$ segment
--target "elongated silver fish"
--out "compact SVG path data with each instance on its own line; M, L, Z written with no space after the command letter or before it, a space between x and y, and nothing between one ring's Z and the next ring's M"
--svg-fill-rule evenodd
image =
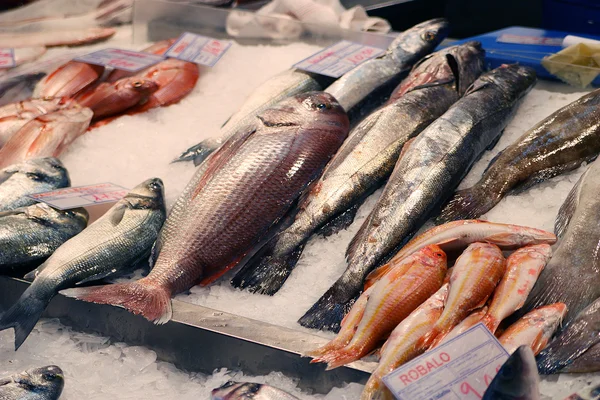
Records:
M27 279L35 278L33 282L14 305L0 317L0 331L12 327L15 331L15 346L17 350L29 334L52 298L61 290L88 282L114 276L132 269L138 262L146 259L164 221L166 214L162 180L155 178L141 183L118 202L105 214L76 236L69 240L55 251L53 255L35 270L26 275Z
M34 204L36 201L27 197L27 195L54 190L56 189L70 186L70 179L67 171L61 162L55 158L44 158L29 160L19 164L15 164L0 170L0 211L12 210Z
M240 382L228 381L220 387L212 390L211 395L211 400L298 400L298 398L287 393L281 390L268 385L248 382Z
M561 369L560 373L581 373L596 372L600 370L600 342L587 350L582 354L575 359L568 365ZM597 394L600 398L600 389L599 387Z
M0 400L57 400L61 395L64 385L64 378L63 371L57 366L51 365L39 368L33 368L23 372L4 378L0 378Z
M88 212L82 208L63 211L57 210L44 203L39 203L30 206L9 211L0 212L0 272L11 268L40 261L48 257L60 246L69 239L79 233L86 227L88 220Z
M443 115L425 129L409 146L396 165L377 204L349 245L347 251L348 267L342 276L299 321L305 327L316 328L339 329L339 323L361 290L363 281L369 271L384 262L418 230L452 192L484 150L496 141L507 124L511 119L522 99L535 83L535 72L530 68L517 65L504 65L478 78L462 99L458 101Z
M406 141L417 135L451 106L483 71L483 52L479 42L470 42L462 45L450 47L432 54L419 63L401 85L405 94L371 114L351 132L348 139L328 165L319 181L315 184L307 198L298 207L299 211L292 225L277 235L232 280L233 286L247 289L251 291L271 295L279 290L294 268L308 239L317 231L327 234L347 227L353 220L356 212L362 201L385 182L392 170Z
M539 400L539 376L537 370L533 353L530 347L525 345L519 347L506 361L502 366L490 384L483 396L481 400Z

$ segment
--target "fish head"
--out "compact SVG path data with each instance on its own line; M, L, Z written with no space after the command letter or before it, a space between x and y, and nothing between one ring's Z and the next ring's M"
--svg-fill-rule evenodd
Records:
M539 376L533 352L528 345L522 345L506 360L490 384L482 399L510 399L531 400L539 398Z
M63 390L64 384L64 378L63 371L57 366L52 365L43 367L31 369L15 376L14 381L19 385L25 388L29 392L31 392L44 395L44 398L58 398Z
M231 381L228 381L220 387L212 390L211 395L211 400L235 400L250 399L257 397L263 385L256 383L248 383L250 382L243 383Z
M415 255L416 257L420 259L423 265L427 265L435 268L439 268L441 272L446 273L447 269L447 256L445 252L437 245L428 245L419 250Z
M125 196L125 200L131 204L135 204L136 208L151 209L165 209L164 196L164 184L160 178L151 178L141 183L134 188Z
M70 185L70 179L67 171L61 161L53 157L46 157L44 158L40 158L28 160L21 164L17 167L20 172L26 175L27 178L33 181L46 183L56 187L65 187Z
M85 208L77 208L69 210L59 210L52 207L45 203L37 203L25 208L25 213L29 219L46 221L45 222L59 225L64 224L70 225L74 223L83 229L87 225L89 214Z
M403 32L390 44L388 53L399 62L402 56L407 53L414 54L419 59L429 53L434 49L446 38L449 33L449 24L447 20L443 18L436 18L418 24Z
M139 78L140 77L133 77L131 78L125 78L122 83L129 91L135 92L143 96L149 95L155 92L159 89L159 85L152 80Z
M468 42L451 48L446 56L448 64L452 70L456 82L455 87L461 97L473 83L485 70L485 65L484 61L485 53L479 41L470 41Z
M544 265L548 262L552 254L552 250L549 244L544 243L540 244L526 246L521 248L514 252L511 256L512 258L518 257L533 258L542 261Z
M561 323L567 312L568 308L566 304L562 303L556 303L540 307L532 311L527 315L533 314L535 318L545 325L547 329L552 330L552 334L556 330L557 326Z
M68 224L74 223L81 227L82 229L86 227L89 219L89 214L85 208L82 207L63 211L61 214L62 216L61 221L64 223L70 223Z

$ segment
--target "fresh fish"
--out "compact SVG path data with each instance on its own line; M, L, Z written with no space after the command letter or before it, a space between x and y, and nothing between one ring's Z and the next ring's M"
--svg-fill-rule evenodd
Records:
M506 361L502 366L490 384L483 396L481 400L539 400L539 377L536 366L534 356L529 346L520 346Z
M156 323L166 323L171 317L171 296L186 290L199 282L207 285L236 265L259 244L273 234L273 229L289 210L302 191L316 178L347 136L349 127L347 115L331 95L320 92L310 92L289 98L259 114L254 122L226 143L201 166L174 205L154 247L152 261L154 267L148 276L136 282L79 290L78 297L84 300L105 304L119 305Z
M591 164L567 197L560 209L556 220L555 231L562 238L552 258L541 274L519 315L532 309L547 304L561 302L567 304L568 310L564 322L568 323L582 310L600 296L600 286L597 281L600 274L600 254L597 249L600 244L600 228L596 222L600 211L600 161L597 160Z
M437 340L438 344L434 347L436 347L456 337L465 332L480 322L483 318L487 312L488 308L489 307L485 306L478 310L473 312L469 315L452 329L449 333Z
M439 220L443 222L452 220L478 217L493 208L504 196L517 187L522 191L540 182L560 174L577 168L583 163L594 159L600 151L600 88L553 113L525 133L516 141L496 156L487 168L482 178L475 186L457 192L442 211Z
M52 365L39 368L33 368L18 374L4 378L0 378L0 399L5 400L57 400L61 395L64 385L64 378L63 371L57 366Z
M175 42L178 38L172 38L153 43L153 44L148 47L141 50L141 52L149 53L157 55L163 55ZM104 81L108 83L113 83L123 78L138 75L140 71L135 72L125 71L127 70L113 69L108 75Z
M76 61L69 61L52 72L39 82L34 91L33 98L60 97L72 97L98 80L102 75L105 67Z
M373 286L373 291L369 297L361 320L352 339L344 348L332 350L319 357L315 358L312 362L328 362L328 369L333 369L359 359L368 354L401 322L430 297L441 288L447 269L446 255L437 245L431 245L406 258Z
M64 46L73 46L86 45L105 40L116 34L116 30L112 28L99 28L93 27L91 28L56 30L50 32L46 31L34 32L4 33L0 33L0 47L26 47L43 46L47 47Z
M319 181L315 184L309 195L298 207L299 211L290 227L280 233L241 270L232 281L233 286L271 295L278 291L294 268L308 239L319 230L334 231L347 227L353 220L356 211L364 199L383 184L391 172L406 141L418 134L451 106L480 74L483 68L483 53L479 42L470 42L463 45L450 47L432 54L417 64L402 84L409 93L369 115L350 134L349 138L327 167ZM427 80L422 79L424 75L428 76Z
M522 99L535 83L535 72L530 68L517 65L504 65L483 75L475 81L464 97L459 100L443 115L430 125L414 139L396 165L377 204L349 245L347 252L348 267L341 277L299 321L305 327L337 330L341 319L359 293L367 273L384 262L396 249L404 244L436 210L459 183L485 149L494 143L514 114Z
M490 305L488 312L482 321L491 332L494 333L502 321L524 305L526 299L534 285L539 275L551 257L551 247L547 244L541 244L524 247L514 252L508 257L506 271L495 292Z
M423 303L407 317L394 329L381 350L381 358L377 367L370 377L362 393L361 400L389 399L393 400L393 396L382 382L382 378L403 364L424 352L427 348L422 345L421 338L432 329L442 312L448 291L448 284L444 284L438 291Z
M228 381L220 387L212 390L211 395L211 400L298 400L298 398L287 393L279 389L263 384L247 382L240 382Z
M586 351L574 360L568 365L561 369L560 373L582 373L595 372L600 371L600 343L591 347Z
M598 298L578 314L537 357L537 364L541 374L553 374L572 363L575 359L600 342L600 298ZM600 359L596 362L599 371L600 369Z
M509 353L513 352L520 346L525 344L530 346L537 355L548 343L564 317L567 311L566 305L562 303L557 303L538 308L530 312L506 329L500 337L499 341Z
M44 73L34 73L32 74L25 74L4 80L0 81L0 106L1 106L31 97L34 88L37 84L46 74Z
M10 211L0 212L0 271L5 271L9 268L22 265L29 265L37 261L42 261L48 257L60 246L69 239L79 233L86 227L88 220L88 212L82 208L63 211L57 210L44 203L38 203L30 206Z
M76 139L86 131L93 115L92 111L73 102L70 106L39 116L28 122L6 142L0 150L0 169L12 164L24 161L28 159L42 157L57 156Z
M37 202L26 195L49 191L70 186L70 179L67 171L61 162L55 158L41 158L26 161L19 164L15 164L0 170L0 211L7 211L31 205Z
M0 331L12 327L15 331L15 349L19 348L31 331L52 298L61 290L122 273L132 269L138 262L146 260L152 246L165 219L166 215L162 180L155 178L141 183L120 200L105 214L76 236L64 243L39 267L25 276L26 279L35 279L13 306L0 317Z

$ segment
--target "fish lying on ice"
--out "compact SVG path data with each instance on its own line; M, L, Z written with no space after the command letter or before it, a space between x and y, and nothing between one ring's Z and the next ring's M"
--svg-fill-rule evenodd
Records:
M77 292L77 298L98 303L119 305L156 323L166 323L171 317L171 296L186 290L199 282L207 284L217 279L229 269L234 267L259 245L273 235L273 229L284 217L304 189L316 178L347 136L349 128L348 116L331 95L320 92L310 92L286 99L258 115L253 122L223 145L203 163L175 203L154 247L152 259L153 268L148 276L135 282L82 289Z
M61 290L129 271L139 262L146 260L152 246L165 219L166 214L162 180L155 178L141 183L120 200L105 214L80 233L60 246L42 265L25 276L26 279L33 279L33 283L26 289L17 302L0 317L0 331L12 327L15 331L15 349L19 348L31 331L53 297Z
M477 78L465 95L412 141L396 165L381 196L372 211L348 246L347 253L348 267L339 279L306 313L298 322L305 327L337 330L342 317L347 313L353 301L360 292L365 277L374 268L381 264L409 239L434 212L457 186L486 148L496 141L514 114L522 99L535 83L535 72L530 68L517 65L504 65Z
M355 213L363 200L382 185L391 173L394 166L406 141L417 135L450 107L482 72L484 52L478 42L471 42L458 46L453 46L432 54L419 62L401 85L406 94L371 114L350 132L349 138L327 166L322 176L299 206L293 223L275 237L251 260L241 270L232 281L233 286L264 294L272 295L278 291L294 268L308 239L316 232L325 233L345 228L353 221Z
M48 158L32 159L19 164L15 164L0 170L0 211L7 211L31 205L37 202L26 195L50 191L70 186L70 179L67 171L61 162L55 158L50 157Z
M533 352L529 346L519 346L505 362L495 376L484 394L481 400L539 400L539 375L537 369Z
M58 400L61 394L64 386L64 376L63 371L57 366L51 365L39 368L33 368L23 372L4 378L0 378L0 399L5 400Z
M268 385L248 382L240 382L228 381L220 387L212 390L211 393L211 400L298 400L298 398L287 393L281 390Z

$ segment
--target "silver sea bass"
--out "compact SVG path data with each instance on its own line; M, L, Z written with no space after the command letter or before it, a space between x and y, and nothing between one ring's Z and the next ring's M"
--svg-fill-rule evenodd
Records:
M15 334L15 348L19 347L29 334L52 298L61 290L129 271L139 262L147 259L150 250L166 217L164 201L163 184L160 179L154 178L141 183L118 202L104 215L79 234L57 249L52 256L39 267L25 277L29 279L34 278L33 282L20 298L0 319L0 331L14 326Z
M228 381L220 387L212 390L211 395L211 400L299 400L298 398L287 393L279 389L263 384L247 382L240 382Z
M64 378L63 371L57 366L52 365L39 368L33 368L23 372L4 378L0 378L0 400L57 400L61 395L64 385Z

